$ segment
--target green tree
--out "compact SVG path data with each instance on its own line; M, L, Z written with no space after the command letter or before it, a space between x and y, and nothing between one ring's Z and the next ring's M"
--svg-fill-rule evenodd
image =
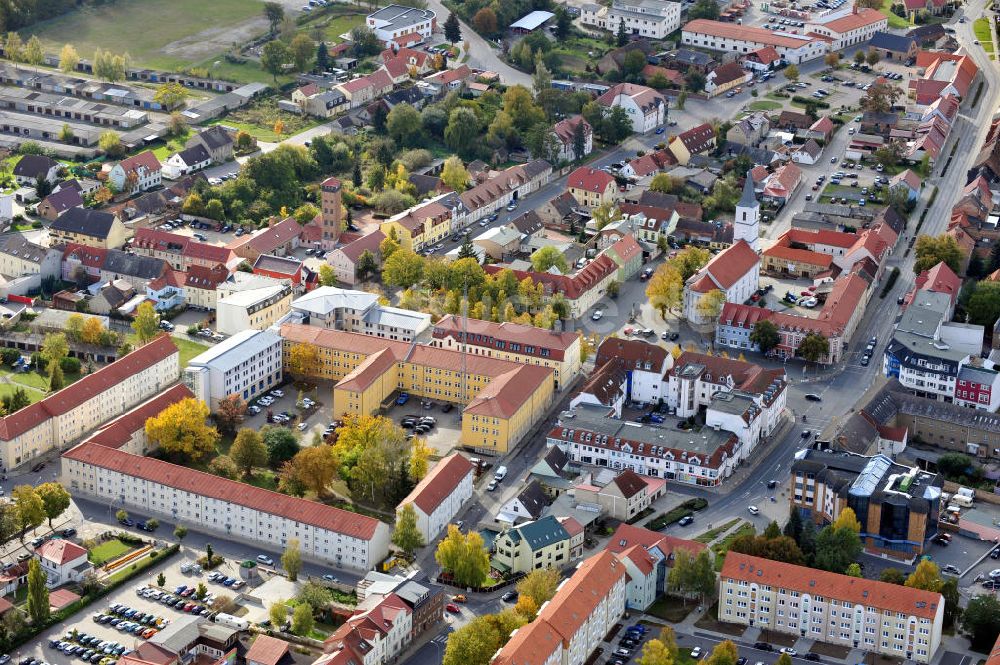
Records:
M281 628L287 620L288 608L284 600L278 599L271 604L269 608L269 617L272 627L276 630L280 630Z
M278 2L273 2L269 1L264 3L263 10L264 15L268 22L271 35L275 35L285 16L284 8L282 4Z
M976 596L970 599L963 613L962 624L963 631L969 636L971 643L971 648L977 651L988 653L1000 632L1000 599L990 593Z
M337 278L333 269L329 264L322 264L318 270L320 284L323 286L335 286L337 282Z
M159 334L160 319L151 302L145 301L139 305L132 323L132 328L141 344L144 344L151 340Z
M188 529L185 526L178 524L175 528L173 532L174 537L180 542L185 538L188 533Z
M158 574L156 582L158 587L165 587L166 583L166 579L164 574L162 572Z
M617 27L616 38L616 44L619 48L625 46L628 42L628 37L625 26L623 18L620 18L619 23Z
M50 529L52 528L52 521L60 516L69 508L71 501L70 495L64 487L58 482L47 482L39 485L34 489L42 501L44 513L48 520L48 524Z
M293 37L289 45L289 51L296 71L303 72L308 71L313 63L315 51L315 43L308 35L300 32Z
M293 582L297 580L298 575L301 571L302 565L302 560L300 546L298 539L293 538L288 540L286 547L281 557L281 564L287 575L289 580Z
M760 320L755 325L750 334L750 341L759 346L761 353L767 354L780 343L780 337L777 326L772 322L768 320Z
M405 552L411 554L424 545L424 539L417 526L416 514L413 505L408 503L400 507L397 512L397 518L392 538L392 542Z
M697 0L691 7L688 12L688 19L693 20L699 18L713 20L717 20L720 14L719 5L713 0Z
M806 361L815 362L829 354L829 340L820 334L816 333L808 333L800 343L797 351Z
M863 50L859 49L860 50L856 51L853 57L855 63L859 65L864 63L865 59L865 54Z
M569 267L565 257L558 249L552 246L545 246L535 251L531 256L531 262L533 270L537 272L547 272L550 268L555 267L562 273L565 274L569 272Z
M816 548L813 560L813 566L820 569L838 573L843 573L852 562L856 561L862 550L862 543L859 534L849 527L835 528L831 525L824 528L819 534L816 540Z
M798 67L794 64L789 64L784 70L784 75L787 80L794 83L799 79L800 73Z
M320 40L317 45L315 58L316 68L322 72L327 71L330 63L328 48L326 45L325 41Z
M452 45L460 41L461 41L461 26L454 12L450 12L443 26L445 37Z
M451 111L447 126L444 132L445 143L458 154L463 155L475 154L477 148L476 138L480 131L480 123L473 110L466 107L458 107Z
M573 130L573 151L574 157L577 161L581 160L587 155L586 148L586 128L585 121L580 117L575 124Z
M46 585L47 575L42 569L38 559L33 558L28 561L28 571L27 582L28 586L27 599L28 614L35 625L40 625L47 621L50 613L49 592Z
M22 542L25 531L41 525L46 518L45 508L42 498L31 485L16 486L12 493L12 497L18 520L18 530L22 533Z
M635 77L639 75L647 63L645 54L638 48L627 53L624 59L622 67L622 73L627 77Z
M32 35L29 39L24 48L23 57L25 63L35 67L37 67L43 63L45 55L43 47L40 40L36 35Z
M55 392L61 390L65 385L64 372L61 363L54 363L49 366L49 392Z
M903 572L896 568L892 567L889 567L882 570L880 574L879 580L883 582L900 585L904 584L907 578Z
M411 105L404 103L395 105L389 112L386 119L386 128L390 136L401 146L414 146L421 145L424 140L422 121L420 113Z
M229 455L245 477L250 477L254 468L265 466L268 462L268 451L262 437L255 429L243 428L238 432L230 449Z
M423 275L424 259L410 250L400 249L393 252L384 262L382 272L383 281L388 285L403 288L409 288L419 283Z
M356 271L358 278L363 279L378 271L378 263L376 257L371 251L365 249L359 257L356 267Z
M844 574L851 577L862 578L863 574L860 565L855 562L849 565L846 569Z
M274 83L277 83L277 75L282 73L286 64L291 60L291 54L288 47L281 40L273 40L266 43L262 48L260 59L262 68L267 72L272 74Z
M455 582L462 586L479 586L485 579L489 571L489 556L484 546L480 533L473 531L463 535L455 524L449 524L447 536L440 542L435 553L435 560L446 572L450 573Z
M295 434L285 427L266 426L261 430L262 438L267 447L270 465L275 468L279 467L286 462L292 459L300 450L299 444Z
M923 271L931 268L939 262L943 262L956 273L960 273L963 254L954 237L946 234L936 236L928 236L922 235L918 236L915 246L915 255L914 272L918 274Z
M790 655L786 653L782 653L779 657L775 663L775 665L793 665Z
M100 135L98 143L99 148L108 156L112 158L117 158L124 155L125 149L117 132L111 130L107 130Z
M972 294L965 305L965 309L971 323L986 326L990 326L1000 318L1000 282L988 281L980 281L975 284Z

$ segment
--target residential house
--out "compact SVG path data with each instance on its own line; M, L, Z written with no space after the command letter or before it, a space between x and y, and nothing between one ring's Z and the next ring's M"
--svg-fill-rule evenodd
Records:
M787 163L777 168L765 181L762 199L778 205L785 205L801 183L802 173L801 169L793 163Z
M434 466L398 506L397 513L405 506L411 506L415 512L417 520L417 528L421 534L425 543L431 543L439 536L472 496L474 488L475 469L468 459L457 453L452 453L439 461Z
M716 145L716 136L714 128L709 123L704 123L679 134L669 143L669 148L680 165L687 165L693 155L705 153L715 149Z
M710 72L705 78L705 91L710 98L722 95L747 83L752 79L752 74L734 60L719 66Z
M771 127L770 119L763 112L755 112L733 124L731 128L727 131L726 140L730 143L735 143L750 146L756 146L766 137Z
M574 161L590 154L593 148L593 131L589 123L580 115L575 115L560 121L554 125L553 131L560 143L559 161ZM581 154L576 154L577 131L582 135Z
M501 505L496 516L498 522L514 525L526 521L532 521L540 519L545 509L549 504L548 498L538 481L531 481L514 497Z
M618 83L596 99L598 103L607 108L618 106L622 107L628 114L632 122L633 132L642 134L650 132L663 124L668 103L665 97L654 89L645 86L629 83Z
M54 185L58 178L58 172L62 167L59 162L45 155L36 155L28 154L22 156L14 166L13 175L16 183L21 186L34 187L39 180L45 180Z
M162 181L162 166L152 151L147 150L134 156L124 159L114 166L108 174L109 182L113 184L118 191L130 193L145 191L160 186Z
M473 76L472 70L467 65L463 64L453 69L446 69L429 76L423 79L423 83L429 85L436 94L444 94L451 91L460 91Z
M560 292L566 300L571 318L579 318L602 298L611 282L616 281L618 270L617 264L603 253L583 268L570 275L555 274L551 272L542 273L516 268L510 268L519 281L529 276L536 284L542 284L546 297ZM484 267L487 273L494 274L509 267L504 265L491 264Z
M781 64L782 59L775 48L771 46L765 46L749 53L744 56L743 61L745 67L755 72L761 73L765 73L773 71Z
M104 284L96 294L90 299L88 309L95 314L106 315L115 312L135 295L136 291L129 282L122 280L116 280Z
M46 584L50 589L73 582L79 583L93 570L93 566L88 559L88 550L69 540L58 538L53 538L42 543L35 551L43 572L47 575Z
M867 43L876 33L884 31L888 28L888 19L882 12L872 8L859 8L856 4L850 13L824 22L815 21L808 24L807 29L812 34L831 39L830 51L841 51L854 45Z
M570 564L570 535L558 520L550 515L545 517L507 528L494 538L494 551L490 566L504 574L525 574L546 568L561 569Z
M614 178L606 172L588 167L580 167L570 173L567 179L567 189L580 206L595 208L605 203L612 204L618 200L618 187Z
M212 158L204 145L197 143L191 147L175 153L169 157L163 165L163 174L166 178L175 180L208 167L212 164Z
M889 189L902 188L906 191L907 200L912 201L916 201L919 197L922 185L922 180L912 169L907 169L890 178Z
M327 255L327 263L332 266L338 282L353 286L360 280L359 270L361 258L366 252L370 253L375 262L374 267L376 271L381 264L381 254L380 247L382 242L386 237L382 230L377 230L353 241L337 248Z
M608 337L598 347L595 362L596 369L611 364L621 369L621 380L615 382L617 386L622 386L624 397L633 402L655 404L661 399L664 385L664 376L673 365L673 358L664 347L637 339L623 339ZM620 409L615 409L615 417L621 417Z
M617 528L609 540L606 550L619 556L629 569L628 604L630 608L642 611L647 609L659 596L669 591L668 582L669 569L673 567L677 552L685 550L692 558L709 549L705 544L664 534L622 522ZM644 564L640 554L647 557L648 564Z
M419 204L401 213L394 215L380 225L381 232L387 237L395 236L401 247L416 252L442 241L451 232L452 222L451 210L442 203L446 200L451 200L456 195L449 193Z
M65 188L52 193L41 201L37 206L38 215L51 222L68 209L76 207L82 207L84 202L78 190L73 188Z
M609 483L603 486L598 486L588 483L580 483L575 486L575 499L580 503L588 503L600 506L603 513L616 520L628 522L648 508L651 502L651 494L647 482L633 471L625 469Z
M104 249L119 248L126 243L128 231L118 216L106 212L79 207L68 209L53 221L49 228L50 244L56 247L75 244Z
M232 159L234 150L234 139L230 132L221 125L214 125L203 129L192 136L186 141L185 148L191 148L199 144L207 150L214 164L220 164Z
M814 165L821 159L823 151L823 147L811 138L792 152L791 158L797 164L801 164Z
M604 253L618 265L618 281L623 282L637 275L643 264L643 249L632 235L625 235L605 250Z
M435 12L427 9L422 9L397 5L388 5L368 15L366 19L366 25L373 30L384 47L388 48L412 46L429 39L437 24Z
M948 5L948 0L904 0L903 4L907 15L907 20L911 23L917 23L916 19L918 14L923 11L927 11L932 16L940 16L944 10Z

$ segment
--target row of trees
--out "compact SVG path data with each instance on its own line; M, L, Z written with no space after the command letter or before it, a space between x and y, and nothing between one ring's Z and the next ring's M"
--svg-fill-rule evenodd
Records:
M495 274L487 274L474 255L468 238L460 251L459 259L449 262L437 257L424 257L402 248L390 237L382 242L381 252L383 259L382 280L386 285L403 288L399 306L429 313L435 316L461 313L464 294L467 289L469 316L478 319L498 322L509 321L550 329L558 319L567 317L570 309L561 293L547 296L543 285L526 277L519 281L512 271L507 269ZM542 272L553 266L561 270L568 270L564 256L550 248L544 248L532 256L533 268Z

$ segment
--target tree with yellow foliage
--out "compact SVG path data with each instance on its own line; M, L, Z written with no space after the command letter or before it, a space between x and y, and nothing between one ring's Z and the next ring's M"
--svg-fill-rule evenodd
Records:
M846 527L851 529L856 533L860 533L861 529L861 525L856 516L855 512L851 508L845 507L841 511L837 518L832 525L832 529L835 530Z
M456 525L450 523L447 535L439 544L435 554L436 561L446 572L450 573L455 583L461 586L479 586L485 580L490 568L489 557L481 535L475 530L463 535Z
M96 317L86 317L83 323L80 333L80 337L81 341L87 344L97 345L100 344L106 331L106 329L100 319Z
M697 311L700 316L710 321L717 319L726 301L726 297L725 293L718 289L714 289L700 297L696 306Z
M519 582L516 588L521 598L530 597L534 602L536 607L539 607L554 596L561 578L558 571L552 568L545 568L532 571Z
M283 120L277 119L273 126L273 132L277 135L283 135L285 130L285 126Z
M933 561L927 560L921 560L914 571L905 581L904 586L938 593L943 585L939 567Z
M301 378L313 373L319 362L319 356L317 347L309 343L298 343L291 346L289 350L288 368L291 373Z
M290 461L285 463L281 472L283 482L287 484L297 484L312 491L319 497L325 496L328 486L336 475L338 466L330 448L324 444L300 450Z
M659 311L662 318L666 318L666 313L680 307L682 303L683 291L683 280L680 272L675 266L668 264L663 264L654 273L650 279L645 291L647 298L651 305Z
M733 642L729 640L724 640L716 645L709 656L706 660L706 665L735 665L739 656L737 648Z
M523 595L520 595L514 609L517 613L521 615L528 621L533 620L537 614L539 607L532 597Z
M427 473L428 469L428 461L432 450L425 442L423 438L416 437L412 441L409 464L409 474L413 481L420 481Z
M145 424L145 431L148 439L155 446L159 446L165 453L195 461L201 461L215 452L219 434L215 427L208 425L209 408L203 401L192 398L187 398L169 406L157 415L148 419Z

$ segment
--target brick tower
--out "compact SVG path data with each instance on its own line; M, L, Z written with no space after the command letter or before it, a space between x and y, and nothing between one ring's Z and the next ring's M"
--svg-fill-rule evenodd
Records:
M342 184L336 177L330 177L321 183L322 245L327 250L333 249L339 239L342 229L343 220L342 205Z

